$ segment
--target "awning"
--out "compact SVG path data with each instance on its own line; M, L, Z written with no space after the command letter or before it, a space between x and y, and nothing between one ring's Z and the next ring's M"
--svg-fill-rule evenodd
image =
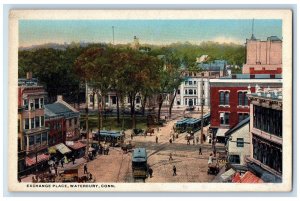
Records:
M56 147L54 146L48 148L48 153L51 154L55 154L56 152Z
M219 128L216 134L216 137L225 137L225 133L230 129Z
M86 144L81 143L83 142L78 141L74 141L72 145L70 145L72 144L68 145L71 149L76 150L80 149L87 146L86 145Z
M231 168L232 169L230 169L224 173L220 176L223 182L225 182L230 181L232 177L235 173L235 170Z
M55 145L56 149L61 153L64 154L71 152L71 151L67 146L62 143Z
M239 173L236 173L232 180L233 183L264 183L264 181L249 171L248 171L243 175L241 177Z
M28 157L27 155L26 160L26 166L31 166L35 164L36 164L36 157L37 159L37 163L41 163L40 162L49 160L50 156L51 155L45 154L38 154L37 157L35 156Z

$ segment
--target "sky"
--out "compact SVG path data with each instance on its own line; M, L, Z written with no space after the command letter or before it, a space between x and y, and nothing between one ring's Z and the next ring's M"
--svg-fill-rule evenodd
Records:
M232 20L195 20L19 20L19 47L27 47L33 45L48 43L54 43L89 42L98 42L113 43L113 32L112 26L114 26L114 32L115 44L132 43L134 35L138 37L141 44L159 44L164 45L176 42L189 42L194 44L198 44L204 41L210 41L241 44L245 43L246 39L251 37L252 29L252 19ZM254 19L254 34L257 39L265 40L269 36L275 36L282 37L282 20L264 20Z

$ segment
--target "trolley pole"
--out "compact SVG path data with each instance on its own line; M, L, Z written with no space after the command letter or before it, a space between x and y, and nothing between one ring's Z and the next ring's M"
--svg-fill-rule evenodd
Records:
M86 101L85 99L86 103L85 107L86 117L86 144L87 142L86 147L86 155L88 158L89 144L89 135L88 120L88 88L87 81L85 81L86 91Z
M203 94L203 76L201 76L200 91L200 96L201 104L200 102L201 106L201 130L200 143L203 144L203 124L204 126L203 117L203 107L204 103Z

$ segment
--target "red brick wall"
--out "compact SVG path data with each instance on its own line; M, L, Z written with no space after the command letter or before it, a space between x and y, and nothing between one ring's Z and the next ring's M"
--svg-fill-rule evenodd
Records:
M229 117L229 127L231 128L235 126L238 122L238 112L250 112L250 108L249 107L243 108L236 107L238 106L238 90L248 90L248 88L246 87L212 87L210 88L211 112L211 127L220 127L220 112L230 112ZM231 107L220 107L219 104L219 90L230 90L229 102L230 106ZM255 92L255 88L253 87L252 86L251 91L251 92Z
M49 146L55 145L55 144L64 143L65 140L65 136L66 128L64 124L64 118L59 118L61 119L49 119L45 120L45 126L49 128L50 128L49 133ZM54 137L55 135L57 140L58 140L58 133L60 132L64 133L63 134L62 140L60 141L58 141L54 144L51 144L52 141L50 139ZM53 125L57 123L61 125L61 129L55 128L57 129L53 129Z

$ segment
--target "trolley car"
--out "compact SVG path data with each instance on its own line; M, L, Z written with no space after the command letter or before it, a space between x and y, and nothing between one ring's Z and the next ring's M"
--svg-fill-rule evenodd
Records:
M140 179L145 180L148 176L148 170L147 157L147 153L145 148L136 148L133 150L132 159L132 169L133 177L136 181L136 179Z

